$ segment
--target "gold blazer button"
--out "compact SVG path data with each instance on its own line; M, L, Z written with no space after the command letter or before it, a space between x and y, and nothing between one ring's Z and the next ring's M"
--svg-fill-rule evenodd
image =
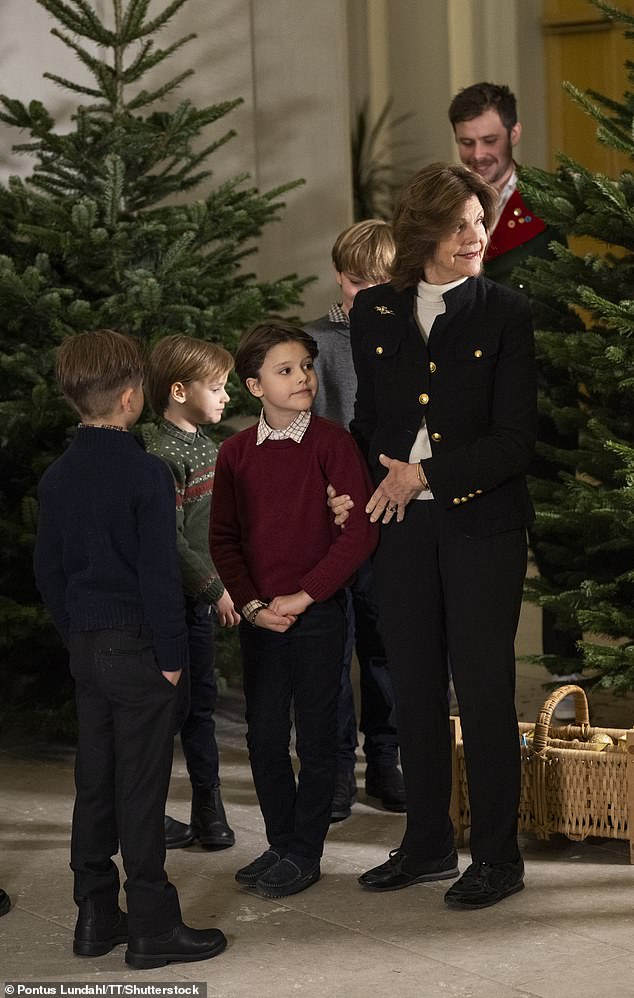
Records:
M438 442L442 440L442 434L438 432L433 432L431 435L432 440Z
M430 361L429 366L430 373L434 373L437 369L437 365L432 361Z
M377 346L375 351L377 355L382 355L383 353L383 347L381 346Z
M480 349L476 349L474 352L474 357L478 359L480 359L483 355L483 351Z
M421 405L427 405L429 402L429 398L428 394L422 392L419 396L418 400Z

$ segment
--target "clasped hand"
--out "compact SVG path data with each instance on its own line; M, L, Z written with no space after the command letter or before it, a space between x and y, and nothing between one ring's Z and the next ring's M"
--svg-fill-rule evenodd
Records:
M365 508L372 522L376 522L382 517L382 523L389 523L396 512L396 522L402 522L407 504L421 491L421 485L417 470L417 464L404 462L381 454L378 459L382 465L388 469L388 473L374 492Z
M289 629L296 621L298 616L306 610L314 601L304 590L299 592L275 597L268 606L260 609L255 619L255 626L259 626L264 628L282 633Z

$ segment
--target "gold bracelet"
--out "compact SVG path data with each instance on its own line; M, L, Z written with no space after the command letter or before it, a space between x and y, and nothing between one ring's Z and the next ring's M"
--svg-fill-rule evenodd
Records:
M423 472L421 463L417 461L417 474L423 490L428 491L429 489L429 485Z

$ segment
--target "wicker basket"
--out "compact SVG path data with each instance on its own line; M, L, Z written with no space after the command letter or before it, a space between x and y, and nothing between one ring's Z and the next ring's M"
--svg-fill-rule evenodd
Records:
M575 841L594 836L628 840L630 844L630 862L634 863L634 816L634 779L634 729L590 727L586 693L580 686L566 685L556 689L544 702L535 724L519 723L522 761L522 773L519 818L519 831L533 831L540 839L548 839L553 833L560 833ZM458 844L463 846L470 826L470 813L460 718L452 716L453 778L451 813ZM573 693L575 702L575 723L563 726L551 726L553 711L560 701ZM607 735L616 743L593 750L589 748L589 738L598 734Z

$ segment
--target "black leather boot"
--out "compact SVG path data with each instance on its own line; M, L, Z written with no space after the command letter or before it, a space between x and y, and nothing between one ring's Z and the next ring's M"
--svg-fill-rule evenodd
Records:
M165 832L165 841L166 849L184 848L192 844L195 840L195 835L191 825L186 824L175 819L165 814L164 822Z
M226 947L227 941L221 930L213 928L204 930L193 929L181 923L168 932L152 937L130 938L128 948L125 955L125 963L136 969L149 969L162 967L172 962L194 962L210 959L222 952Z
M191 826L196 837L201 845L206 848L217 849L227 848L235 844L235 834L228 824L220 792L220 788L217 786L212 788L193 788L191 819Z
M74 934L73 951L75 955L93 957L105 955L115 946L128 941L127 915L120 910L117 903L96 901L87 899L78 902L79 912Z

